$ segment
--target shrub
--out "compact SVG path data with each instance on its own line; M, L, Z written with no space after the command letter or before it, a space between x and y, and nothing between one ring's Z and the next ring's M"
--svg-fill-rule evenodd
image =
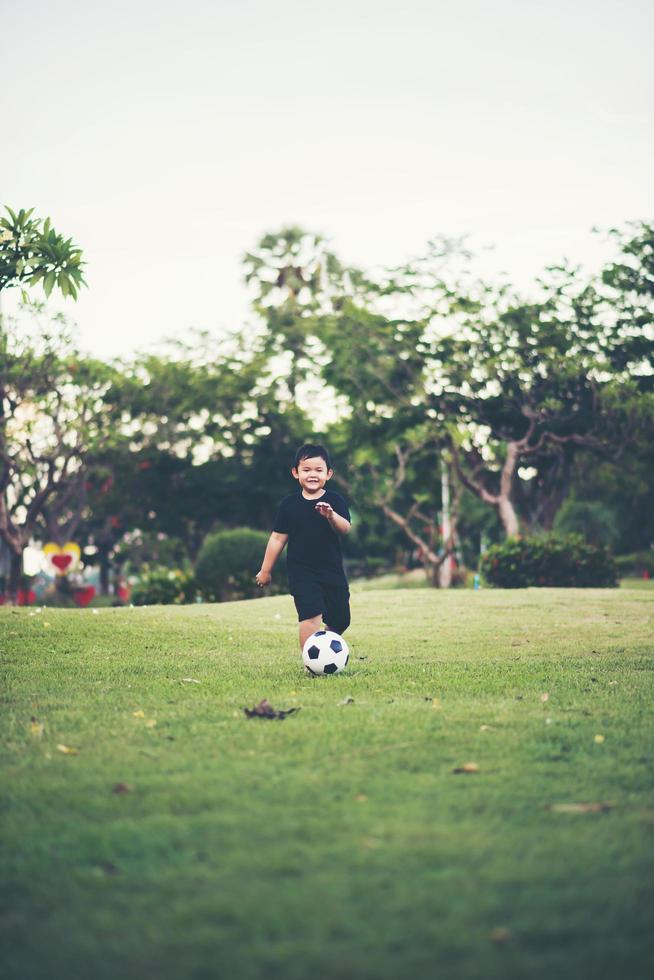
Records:
M127 574L139 574L153 568L162 568L187 570L190 566L188 550L184 542L179 538L159 532L145 532L140 529L125 534L114 550L117 561L122 564Z
M618 571L622 576L632 576L643 577L645 572L650 577L654 577L654 549L625 555L617 556L615 560Z
M197 584L205 599L221 601L237 599L252 598L262 593L255 583L255 576L260 567L269 537L267 533L246 528L218 531L207 536L198 555L195 572ZM272 585L272 592L280 592L279 580L280 576L278 563Z
M133 587L131 599L134 605L169 604L180 604L193 601L195 590L195 584L194 579L178 569L174 570L161 567L156 567L146 571Z
M517 588L533 586L574 587L612 587L617 585L617 572L614 559L608 549L587 544L581 537L572 535L567 537L545 536L531 539L513 538L489 548L482 558L481 570L485 580L489 585L505 588Z

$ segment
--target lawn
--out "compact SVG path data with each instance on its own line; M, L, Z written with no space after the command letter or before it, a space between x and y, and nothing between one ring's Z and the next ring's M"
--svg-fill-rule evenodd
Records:
M0 610L3 663L2 974L5 980L178 980L436 977L571 980L651 975L653 861L652 670L654 591L624 588L617 590L436 591L421 589L354 592L350 667L342 675L313 679L300 671L292 605L287 596L220 605L92 610ZM302 708L284 720L246 719L242 709L265 697L277 708ZM470 762L478 771L456 773Z

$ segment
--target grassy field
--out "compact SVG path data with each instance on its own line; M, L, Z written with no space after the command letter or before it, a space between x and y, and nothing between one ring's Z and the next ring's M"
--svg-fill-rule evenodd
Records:
M287 596L216 606L65 611L0 610L3 659L2 976L7 980L180 980L433 977L573 980L651 975L654 800L652 770L652 665L654 594L651 590L365 591L354 593L351 666L340 676L313 679L300 670L292 606ZM277 708L302 707L283 721L247 720L242 709L265 697ZM479 771L453 772L472 762Z

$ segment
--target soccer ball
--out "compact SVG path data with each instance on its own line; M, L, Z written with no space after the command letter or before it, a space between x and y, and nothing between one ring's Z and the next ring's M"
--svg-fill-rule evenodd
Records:
M349 649L344 639L338 634L332 631L320 630L311 635L306 641L303 648L302 655L304 664L311 673L317 675L338 673L345 668L349 659Z

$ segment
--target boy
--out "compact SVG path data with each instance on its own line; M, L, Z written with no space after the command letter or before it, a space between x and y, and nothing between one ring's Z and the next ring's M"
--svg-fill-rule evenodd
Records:
M312 633L320 629L323 617L326 627L342 635L350 623L349 590L343 566L340 537L348 533L351 527L349 510L345 501L338 493L324 488L333 474L327 449L317 444L305 444L297 451L292 474L299 484L299 491L284 498L281 502L260 570L256 576L256 583L262 587L270 582L272 568L287 543L287 570L289 585L298 614L300 648Z

